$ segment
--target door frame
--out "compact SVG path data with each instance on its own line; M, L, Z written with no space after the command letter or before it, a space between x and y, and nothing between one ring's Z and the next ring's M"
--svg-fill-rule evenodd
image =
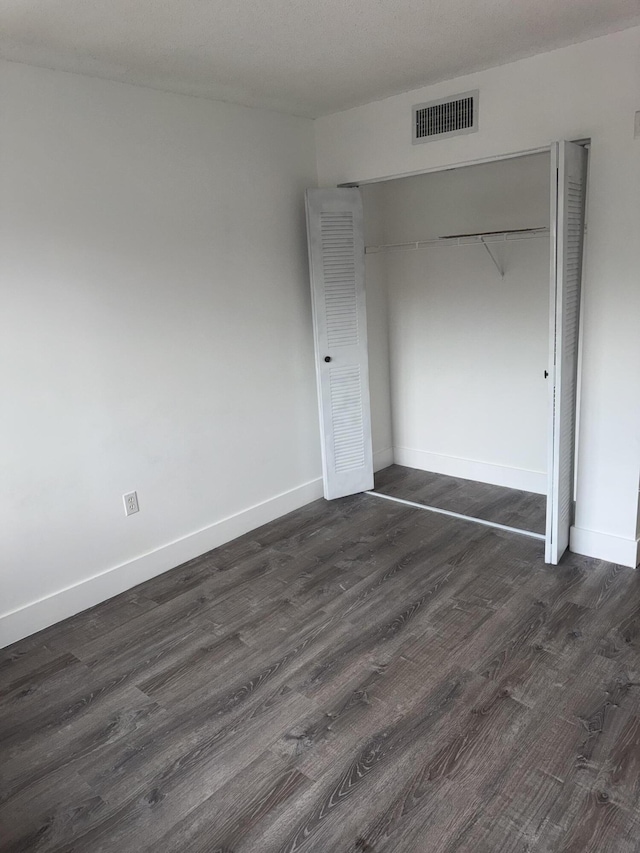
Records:
M442 165L401 173L395 173L389 176L344 182L337 185L338 188L346 188L357 187L428 174L465 168L471 166L503 161L547 152L551 152L552 144L545 146L483 157L465 161L461 161L450 165ZM579 144L587 144L590 140L569 140Z
M427 174L465 168L471 166L514 159L526 156L550 152L557 139L550 144L540 147L526 149L462 161L448 165L440 165L418 170L394 174L387 176L342 182L336 186L339 188L348 188L357 187ZM591 138L566 140L589 149L591 144Z
M337 188L357 188L361 186L380 183L428 174L467 168L472 166L504 161L532 155L548 153L551 161L557 140L554 140L551 144L539 147L483 157L448 165L440 165L418 170L395 174L388 176L340 183ZM578 473L578 435L581 389L583 338L583 320L584 300L581 298L579 311L578 326L577 376L574 445L574 505L575 503L575 485ZM551 503L552 497L548 488L546 496L546 519L545 552L549 550L549 520L552 510ZM550 242L557 248L556 221L552 221L554 209L550 203L549 214ZM591 142L590 137L574 140L566 140L589 150ZM585 225L586 221L589 187L589 158L587 164L586 198L585 207ZM547 431L547 440L548 458L555 437ZM585 239L583 246L582 279L584 283L584 253ZM549 374L555 378L550 365L548 365ZM548 283L551 290L551 275ZM548 398L552 397L551 386ZM551 475L548 469L547 478ZM550 329L550 345L552 333Z

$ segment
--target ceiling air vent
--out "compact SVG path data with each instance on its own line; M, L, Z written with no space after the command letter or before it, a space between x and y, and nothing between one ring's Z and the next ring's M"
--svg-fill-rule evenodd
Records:
M476 90L451 97L417 105L412 108L413 144L474 132L478 129L478 110L479 92Z

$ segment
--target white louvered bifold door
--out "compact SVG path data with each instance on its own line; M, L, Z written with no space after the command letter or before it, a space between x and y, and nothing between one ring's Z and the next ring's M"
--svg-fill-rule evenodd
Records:
M325 499L332 499L373 489L373 478L364 269L364 249L362 203L359 189L308 189L306 193L307 224L311 280L316 364L319 400Z
M551 247L551 317L550 392L551 432L549 448L547 522L545 560L556 565L569 545L570 528L573 521L573 501L579 320L586 195L587 152L584 147L568 142L560 142L552 146L551 181L552 228L555 232Z

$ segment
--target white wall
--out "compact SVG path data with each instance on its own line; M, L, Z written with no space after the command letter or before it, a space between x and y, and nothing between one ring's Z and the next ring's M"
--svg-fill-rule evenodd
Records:
M535 239L490 244L506 275L503 280L482 245L441 246L366 256L385 259L388 292L394 459L400 464L542 493L546 492L548 393L544 372L548 365L549 307L549 238ZM365 187L383 218L383 243L394 243L476 232L549 226L549 154L545 154L395 180Z
M630 565L638 563L636 532L640 459L640 338L637 333L640 299L637 274L640 267L640 139L633 139L634 114L640 107L640 28L635 28L321 118L315 122L320 184L324 186L411 173L542 147L557 139L592 138L584 299L582 392L580 418L576 521L572 534L572 549ZM413 146L409 136L411 104L475 89L480 88L480 132Z
M303 202L303 188L316 184L313 126L309 120L4 62L1 66L0 311L2 584L0 602L0 646L71 614L321 495L320 459ZM140 513L124 517L122 493L138 490Z
M371 413L374 471L393 464L392 411L390 392L390 365L387 292L387 277L385 256L381 254L365 254L365 272ZM380 203L381 184L362 187L365 246L384 242L385 224L384 205Z

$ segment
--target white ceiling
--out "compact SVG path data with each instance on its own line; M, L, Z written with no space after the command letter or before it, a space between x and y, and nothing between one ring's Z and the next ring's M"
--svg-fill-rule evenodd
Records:
M302 115L317 116L630 26L640 22L640 0L341 0L78 0L0 0L0 56L13 60L213 98L278 109Z

